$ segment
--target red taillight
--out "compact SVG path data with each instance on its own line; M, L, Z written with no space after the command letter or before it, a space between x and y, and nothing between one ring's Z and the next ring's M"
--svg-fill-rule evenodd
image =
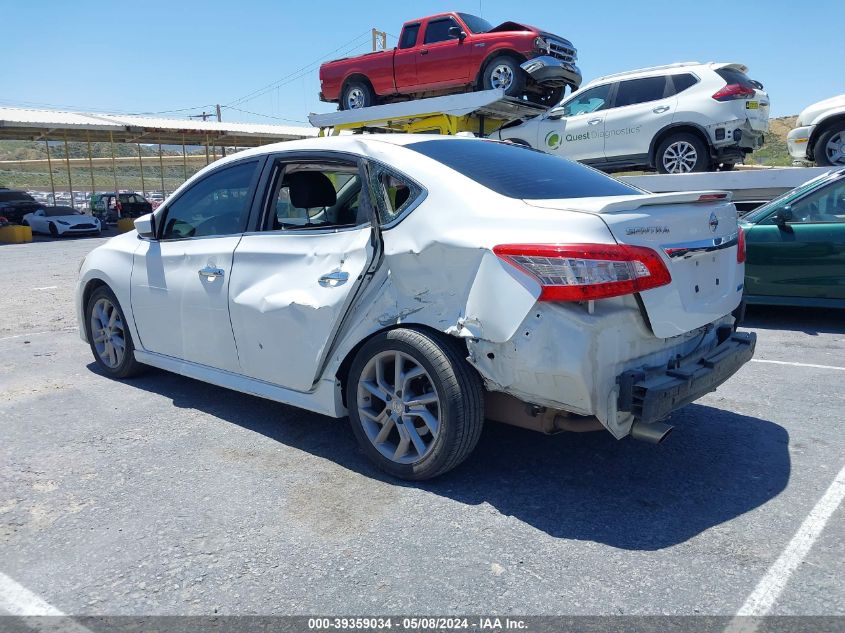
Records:
M498 257L536 279L541 287L540 301L584 301L618 296L640 292L670 283L672 276L658 253L646 247L614 244L507 244L493 247L493 251Z
M712 98L718 101L726 101L742 99L746 99L754 97L756 93L754 88L737 84L729 84L724 87L711 96Z
M741 226L738 229L737 257L737 263L744 263L746 260L746 245L745 234Z

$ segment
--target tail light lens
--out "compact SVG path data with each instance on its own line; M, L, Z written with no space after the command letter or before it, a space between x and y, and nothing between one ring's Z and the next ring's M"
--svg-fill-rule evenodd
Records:
M754 97L756 93L753 87L745 86L738 84L729 84L724 87L712 95L712 99L722 102L742 99L746 99Z
M746 260L746 244L745 233L741 226L738 229L737 257L737 263L744 263Z
M672 280L669 271L658 253L646 247L614 244L568 244L554 245L532 244L507 244L494 247L493 251L499 258L536 279L541 287L540 301L584 301L632 294L668 284Z

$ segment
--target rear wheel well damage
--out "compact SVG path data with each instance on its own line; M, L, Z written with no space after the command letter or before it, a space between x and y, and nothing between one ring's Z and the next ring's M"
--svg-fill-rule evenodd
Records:
M416 323L412 324L398 324L383 328L373 332L361 340L349 350L339 366L335 376L340 385L342 402L344 407L348 407L347 396L347 388L350 371L355 358L362 347L373 338L385 332L397 329L407 329L419 331L458 350L465 358L469 356L465 341L461 338L447 335L435 328L421 324Z
M710 153L713 154L713 148L706 130L696 125L688 123L671 125L664 128L652 139L649 150L649 160L650 166L657 167L657 150L661 143L670 135L686 133L695 135L704 143Z

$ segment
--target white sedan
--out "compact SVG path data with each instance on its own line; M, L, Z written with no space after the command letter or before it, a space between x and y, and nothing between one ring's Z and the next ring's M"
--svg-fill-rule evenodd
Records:
M22 224L30 226L34 233L48 234L56 237L65 235L98 234L102 231L99 219L95 217L83 214L71 207L65 206L47 207L25 215L22 220Z
M76 298L80 331L104 373L127 379L147 365L350 421L363 451L388 473L408 479L427 479L455 467L474 449L486 418L544 431L607 429L611 434L659 442L672 428L662 421L673 411L714 389L752 357L756 336L735 332L743 288L744 243L728 193L648 194L582 165L522 147L488 140L414 135L356 135L288 142L245 151L206 167L183 185L154 213L135 220L136 230L116 237L90 253L81 266Z

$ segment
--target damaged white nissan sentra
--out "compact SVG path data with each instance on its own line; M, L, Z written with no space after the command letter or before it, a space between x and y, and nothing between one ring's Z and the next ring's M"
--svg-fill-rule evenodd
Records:
M617 438L663 439L671 427L661 422L674 410L715 389L754 355L755 335L735 332L743 288L744 242L729 195L719 191L650 195L587 167L523 147L488 140L410 135L355 135L281 143L242 152L208 166L183 185L155 213L135 220L137 230L117 237L90 253L81 266L77 297L80 331L105 374L127 378L147 365L336 417L348 416L363 451L390 474L409 479L427 479L455 467L475 448L485 417L547 432L605 428Z

